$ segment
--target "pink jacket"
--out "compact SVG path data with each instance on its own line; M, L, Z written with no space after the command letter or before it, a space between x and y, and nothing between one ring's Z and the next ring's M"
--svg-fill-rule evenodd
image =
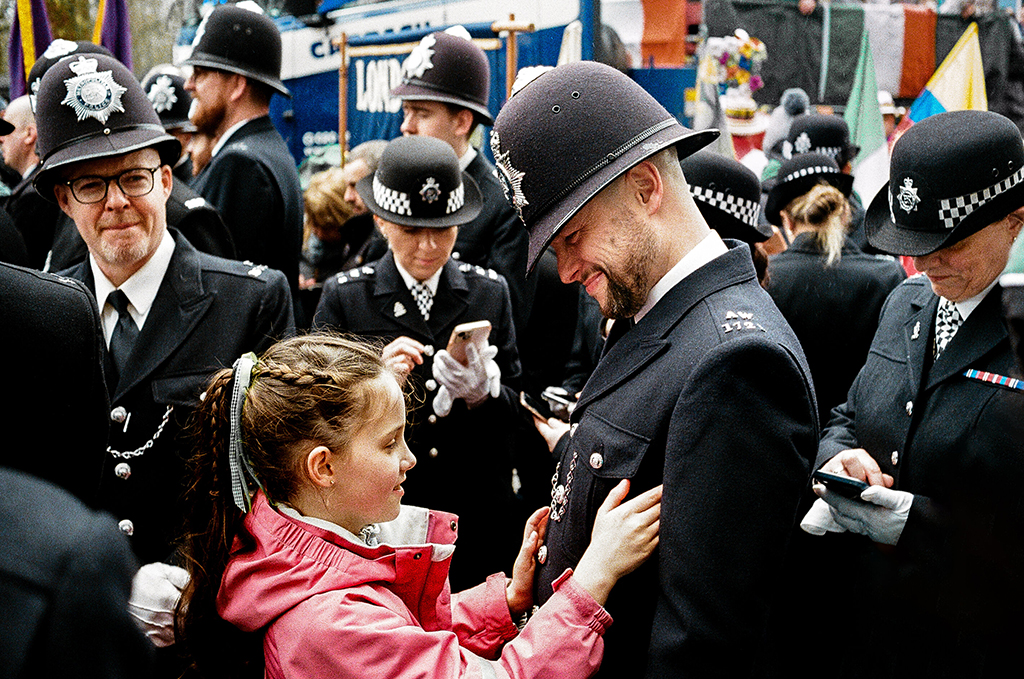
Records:
M457 527L455 516L406 506L394 524L413 524L425 539L417 545L368 547L278 513L260 492L244 524L255 539L255 549L246 549L237 538L218 593L218 609L222 617L245 631L265 630L264 645L267 678L358 678L377 677L419 679L559 677L569 679L588 677L598 669L603 653L602 635L611 622L610 616L565 572L555 584L556 593L534 616L519 635L507 609L504 574L491 575L485 583L452 597L446 578Z

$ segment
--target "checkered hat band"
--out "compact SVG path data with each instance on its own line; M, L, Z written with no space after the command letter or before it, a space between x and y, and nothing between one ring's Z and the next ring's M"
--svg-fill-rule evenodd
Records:
M816 174L839 174L839 172L834 168L827 166L811 166L809 167L802 168L786 176L780 183L787 183L796 179Z
M445 214L452 214L462 207L465 202L465 191L464 184L460 184L456 189L450 192Z
M828 156L833 159L836 160L842 151L842 147L819 147L811 149L811 152L822 154Z
M373 191L374 199L382 209L397 215L401 215L412 216L411 205L408 194L391 189L382 184L375 175L373 179Z
M1020 183L1024 178L1024 165L1018 171L992 186L986 188L981 191L950 199L940 199L939 204L939 220L946 229L952 229L973 212L1003 193Z
M721 211L728 213L744 223L753 227L757 226L760 207L759 203L719 191L713 190L698 186L690 185L692 195L697 199Z

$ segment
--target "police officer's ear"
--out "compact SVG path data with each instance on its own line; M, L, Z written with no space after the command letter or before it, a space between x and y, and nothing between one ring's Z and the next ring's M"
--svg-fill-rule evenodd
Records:
M473 112L468 109L459 107L453 113L453 131L460 136L468 137L476 126L475 119Z
M628 170L626 174L626 189L631 197L635 198L638 203L648 215L653 215L659 210L665 191L664 179L661 172L655 163L649 159L641 162Z
M165 163L162 163L160 169L160 179L165 201L170 196L173 186L173 172L171 166Z
M70 187L66 184L58 183L53 186L54 194L62 211L70 217L72 213L69 211L71 198L71 192Z

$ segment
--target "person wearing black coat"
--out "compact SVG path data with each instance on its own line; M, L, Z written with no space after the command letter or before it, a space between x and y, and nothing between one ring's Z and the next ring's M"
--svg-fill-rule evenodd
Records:
M805 153L783 162L776 182L769 194L767 215L770 222L782 228L789 236L790 247L769 259L768 291L799 338L806 354L815 384L821 422L827 422L831 409L846 400L847 391L865 361L883 303L888 295L907 276L897 260L887 255L867 255L846 234L849 212L847 197L852 185L852 177L842 173L832 159L821 154Z
M125 539L109 515L91 510L58 487L23 473L0 467L0 660L0 679L18 679L24 677L83 677L99 679L128 679L151 676L153 649L129 615L128 601L132 578L138 566ZM3 459L11 457L11 449L5 443Z
M377 216L378 226L389 240L390 250L382 259L328 279L314 319L314 328L350 332L386 343L383 354L390 364L407 374L415 405L406 439L419 461L405 485L407 503L458 513L461 563L454 563L450 576L454 591L474 585L495 572L511 568L516 552L520 517L512 489L512 457L518 410L518 387L521 374L510 298L504 279L496 272L450 258L458 224L480 209L480 194L468 173L460 172L452 147L430 137L405 137L394 140L385 150L376 173L363 179L357 187L365 205ZM470 349L478 356L460 369L445 349L457 324L485 320L492 326L485 345ZM426 318L409 285L435 285ZM406 211L401 196L411 203Z
M848 500L822 485L814 486L819 498L803 520L804 529L814 534L833 532L846 549L847 571L832 581L870 597L871 604L829 621L830 633L847 640L855 634L860 648L878 650L851 657L844 671L847 676L896 677L996 677L1016 662L1015 647L1024 630L1019 612L1024 606L1024 506L1020 503L1019 482L1024 474L1024 391L1014 378L1015 358L1001 312L998 279L1024 221L1024 148L1018 128L1002 115L979 111L961 111L930 116L910 129L894 144L889 182L870 204L866 222L871 243L884 251L912 256L921 275L906 280L887 298L866 362L823 434L816 462L821 470L853 477L870 484L859 496Z

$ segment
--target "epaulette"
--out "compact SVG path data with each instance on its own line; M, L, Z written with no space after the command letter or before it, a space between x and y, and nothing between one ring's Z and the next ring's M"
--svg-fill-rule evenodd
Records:
M375 274L375 268L370 265L364 265L364 266L351 269L347 271L338 273L336 276L336 281L341 284L367 277Z
M192 210L208 205L207 201L201 196L199 196L186 200L183 204L187 209Z
M261 264L257 265L250 261L248 259L242 263L250 267L247 272L247 275L254 278L260 278L269 267Z
M498 276L497 272L492 269L485 269L479 266L466 263L461 263L459 267L460 272L467 273L472 272L479 276L486 277L492 280L496 280Z

